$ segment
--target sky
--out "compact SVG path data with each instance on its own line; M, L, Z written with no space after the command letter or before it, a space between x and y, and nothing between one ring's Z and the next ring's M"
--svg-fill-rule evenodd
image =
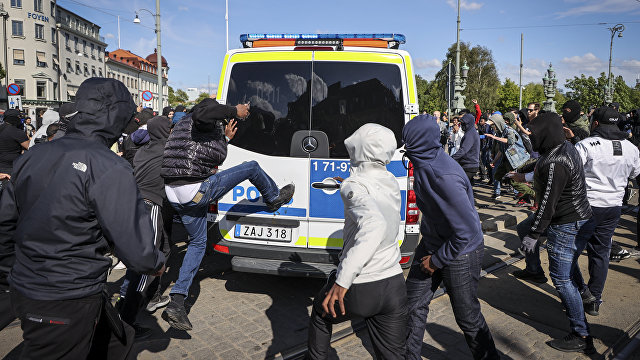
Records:
M640 0L461 0L461 41L487 47L492 53L501 81L508 77L518 83L520 58L520 34L524 36L523 65L523 85L532 82L540 83L550 62L556 71L560 88L564 88L565 80L581 74L597 76L602 72L607 73L611 32L607 29L621 22L625 27L622 39L616 36L613 41L613 73L624 77L627 84L633 87L640 74L640 53L638 49L640 30ZM318 1L296 0L229 0L229 49L240 48L239 35L246 33L400 33L406 35L406 43L400 47L411 54L417 74L431 81L444 60L447 48L456 41L457 0L328 0ZM169 84L175 89L197 88L202 91L215 93L226 48L225 0L161 0L162 53L169 65ZM120 46L144 57L153 52L156 42L154 18L145 11L139 12L141 25L132 23L137 10L144 8L155 14L155 0L58 0L58 4L101 26L100 33L109 45L106 50L118 49L117 15L120 16Z

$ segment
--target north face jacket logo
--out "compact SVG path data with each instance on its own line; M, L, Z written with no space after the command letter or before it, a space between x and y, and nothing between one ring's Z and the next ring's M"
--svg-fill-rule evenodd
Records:
M72 164L75 169L84 172L86 172L87 168L87 165L81 162L76 162Z

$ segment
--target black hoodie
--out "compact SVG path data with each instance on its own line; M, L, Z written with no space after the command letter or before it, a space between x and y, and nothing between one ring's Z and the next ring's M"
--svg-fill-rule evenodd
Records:
M139 149L133 159L134 173L138 186L143 198L150 200L156 204L162 207L163 200L166 196L164 188L164 180L160 174L164 150L170 131L171 122L166 116L157 116L148 121L147 125L150 141Z
M82 298L99 293L105 284L111 260L106 254L113 247L116 255L130 269L138 273L155 273L164 264L164 256L154 246L154 234L149 212L139 193L129 164L110 150L109 146L114 143L135 112L135 106L126 87L116 79L92 78L83 82L78 91L76 100L78 113L73 119L66 135L58 140L44 143L33 148L16 161L12 178L0 196L0 265L10 266L15 244L15 263L8 278L11 286L28 298L39 300L61 300Z

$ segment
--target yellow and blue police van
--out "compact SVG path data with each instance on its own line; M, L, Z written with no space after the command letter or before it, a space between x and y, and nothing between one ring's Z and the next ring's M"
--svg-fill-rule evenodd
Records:
M344 208L339 192L339 178L348 178L350 163L344 140L365 123L377 123L391 129L396 137L398 149L387 169L396 176L402 194L401 225L398 239L402 253L401 266L409 266L418 241L419 229L419 215L414 192L411 164L402 158L401 145L402 130L405 123L418 113L418 101L413 67L410 55L398 47L406 41L401 34L244 34L240 38L244 48L231 50L224 57L217 95L217 102L230 105L250 102L250 116L238 121L237 132L229 145L227 158L220 170L254 159L281 186L292 182L296 189L292 201L273 213L268 212L258 190L248 181L241 183L209 207L209 241L215 252L231 255L232 268L237 271L293 276L325 277L336 267L343 242Z

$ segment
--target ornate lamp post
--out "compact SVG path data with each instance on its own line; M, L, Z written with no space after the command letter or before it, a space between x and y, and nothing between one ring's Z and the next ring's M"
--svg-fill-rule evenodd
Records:
M465 96L461 93L466 89L469 66L468 68L466 61L461 69L460 65L460 40L459 36L460 30L460 0L458 1L457 29L456 56L456 71L454 83L454 92L453 109L453 113L457 114L466 107L464 104Z
M613 80L611 76L612 58L612 50L613 40L617 32L619 38L623 37L622 33L625 29L624 25L618 24L611 28L607 28L611 31L610 52L608 68L608 81L605 87L605 103L608 104L613 102L613 97L614 89Z
M543 80L543 87L546 100L543 104L543 110L550 112L556 112L555 103L554 99L556 92L556 87L558 81L555 74L555 71L552 67L551 62Z
M158 103L160 113L163 107L163 70L162 63L161 40L160 11L160 0L156 0L156 12L155 14L149 10L145 9L141 9L138 11L145 11L154 16L155 20L155 32L157 36L157 70L158 92ZM136 16L133 22L137 24L142 23L136 11Z

